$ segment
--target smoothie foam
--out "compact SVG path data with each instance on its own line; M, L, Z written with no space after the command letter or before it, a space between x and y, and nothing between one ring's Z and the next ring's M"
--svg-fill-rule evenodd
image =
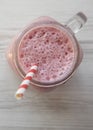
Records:
M58 80L63 79L69 72L73 65L74 61L74 55L75 51L74 49L73 42L70 36L69 36L63 31L53 27L45 27L41 26L43 27L38 27L31 30L25 34L20 43L18 51L18 60L21 67L25 72L26 73L34 63L38 64L38 71L36 75L34 76L34 80L41 82L54 82Z

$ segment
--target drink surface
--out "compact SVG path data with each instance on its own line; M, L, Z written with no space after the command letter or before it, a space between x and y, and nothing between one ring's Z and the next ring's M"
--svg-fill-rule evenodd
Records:
M38 66L38 71L36 75L35 75L33 79L40 82L54 82L62 79L68 75L73 65L74 61L75 52L73 44L73 40L71 38L64 30L60 30L56 28L52 27L47 27L41 26L43 27L38 27L31 30L24 35L20 43L18 50L18 61L21 67L26 74L27 72L33 64L37 64Z

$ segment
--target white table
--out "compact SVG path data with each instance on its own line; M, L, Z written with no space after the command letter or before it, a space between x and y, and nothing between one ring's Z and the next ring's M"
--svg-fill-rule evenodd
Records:
M93 0L0 0L0 130L39 130L93 130ZM10 44L13 37L26 25L31 21L36 18L43 15L51 16L60 22L65 23L71 16L80 11L84 12L88 16L88 21L84 28L76 35L83 49L84 53L84 57L82 63L75 74L72 79L71 79L64 85L57 88L52 91L47 93L38 91L35 89L30 87L26 93L26 97L24 100L18 101L14 98L14 94L17 88L21 81L18 77L14 74L9 66L5 57L5 53L9 44Z

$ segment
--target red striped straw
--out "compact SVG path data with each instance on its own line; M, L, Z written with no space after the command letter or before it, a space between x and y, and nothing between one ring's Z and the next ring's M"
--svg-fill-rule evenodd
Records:
M37 71L37 67L38 69L37 65L32 65L34 66L31 66L30 70L28 72L25 77L23 81L20 85L15 95L16 99L22 99L22 98L24 95L24 93L28 87L30 83L30 82Z

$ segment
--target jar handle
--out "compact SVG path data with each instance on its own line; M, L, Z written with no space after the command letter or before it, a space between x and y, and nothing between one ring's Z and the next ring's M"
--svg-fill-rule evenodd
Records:
M66 26L66 27L71 29L73 33L77 33L83 26L86 22L87 21L87 17L85 16L86 15L81 12L80 12L78 13L70 19L67 21Z

